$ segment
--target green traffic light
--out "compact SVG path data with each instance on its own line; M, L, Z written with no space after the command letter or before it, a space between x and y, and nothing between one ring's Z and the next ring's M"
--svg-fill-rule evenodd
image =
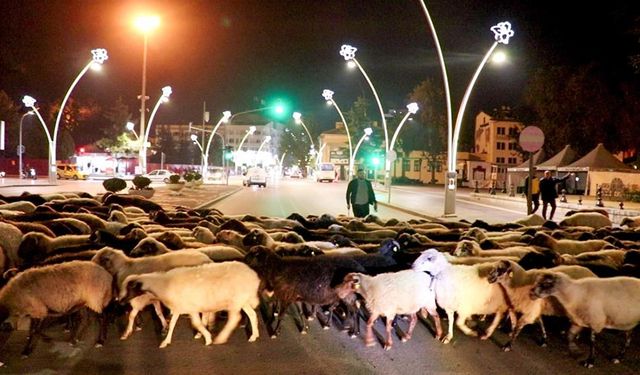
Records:
M373 157L372 160L373 165L378 166L380 162L379 158L377 157Z

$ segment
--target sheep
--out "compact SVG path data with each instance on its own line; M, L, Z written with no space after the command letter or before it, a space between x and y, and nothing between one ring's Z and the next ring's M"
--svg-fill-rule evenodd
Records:
M519 259L518 257L510 256L457 256L451 255L447 253L442 253L450 264L461 265L472 265L484 263L493 263L504 260L517 262Z
M236 260L240 260L244 259L245 254L236 248L231 246L215 245L211 245L190 249L191 250L201 252L209 257L212 261L217 262ZM159 241L151 237L144 239L131 251L129 255L134 258L152 256L164 254L172 252L168 247Z
M448 263L444 255L434 249L427 249L415 261L412 266L412 270L428 272L433 278L433 285L427 286L434 289L438 305L446 311L448 318L448 334L444 337L439 337L445 344L449 343L453 337L454 313L459 313L455 321L458 328L468 335L477 336L476 332L472 331L465 323L468 318L475 314L495 314L494 320L481 339L488 339L497 327L505 312L509 310L512 326L515 321L515 314L510 310L499 286L489 284L486 278L480 276L481 265L453 265Z
M117 287L122 291L122 285L127 276L152 272L165 271L178 267L193 266L202 264L211 263L210 259L202 253L190 251L183 251L150 257L140 258L131 258L126 256L121 250L106 247L97 252L92 261L101 266L114 276ZM153 303L157 315L161 321L163 328L167 325L158 302L147 295L141 295L129 300L132 309L129 315L128 324L126 329L120 338L123 340L127 339L133 331L133 327L135 318L140 311L149 304Z
M589 240L585 241L563 240L557 240L544 233L538 232L534 237L534 238L529 245L545 247L553 250L560 254L570 254L575 255L584 252L597 251L611 245L607 242L603 240Z
M19 228L12 224L0 221L0 248L4 250L4 253L8 261L8 264L0 264L0 269L3 273L8 268L15 267L21 262L18 253L23 235Z
M47 221L39 221L34 223L36 223L44 225L50 228L55 234L57 236L68 234L88 234L92 233L92 229L89 225L82 221L74 218L57 218Z
M606 328L625 331L625 343L619 354L613 359L613 363L619 363L623 358L626 351L630 344L632 330L640 321L640 280L628 277L618 277L605 279L593 278L586 278L578 280L572 280L569 276L558 273L543 273L537 277L531 293L531 298L545 298L551 296L556 297L565 309L572 323L568 336L570 350L575 353L578 349L575 341L576 337L583 328L587 327L591 329L590 339L591 343L589 356L582 364L589 368L593 367L595 359L595 344L596 334Z
M569 265L574 264L580 265L581 262L602 262L611 266L611 267L618 268L623 265L627 251L623 250L603 250L592 252L586 252L575 255L565 254L561 255L561 260L563 264L567 264Z
M490 250L485 250L481 249L477 242L469 240L463 240L458 243L458 245L452 254L456 256L480 256L478 257L514 256L520 258L532 251L536 251L534 247L525 246L507 247L509 248Z
M226 244L242 249L244 249L243 240L244 236L237 232L233 230L222 230L216 233L216 237L217 241Z
M623 218L620 224L620 226L625 226L625 225L629 228L635 228L640 227L640 216L636 216L634 217L627 217Z
M11 224L15 226L24 234L31 232L39 232L51 237L55 237L56 235L52 230L47 227L43 225L38 223L22 222L18 222L7 220L0 220L2 221Z
M52 238L40 233L35 232L26 234L23 238L17 253L20 259L18 265L25 263L32 264L39 261L61 249L78 248L83 246L92 244L89 235L66 235Z
M277 242L272 239L267 232L262 229L258 228L250 229L250 232L243 237L242 244L244 249L249 249L254 246L260 245L265 246L276 251L276 252L280 249L294 249L311 248L315 250L321 250L317 247L306 243L295 244L283 242Z
M286 310L292 302L304 302L315 305L330 305L329 315L325 323L320 322L325 328L331 323L333 307L341 301L335 288L349 272L363 272L364 270L358 263L348 258L319 256L320 257L281 257L272 250L263 246L254 246L245 257L245 262L258 273L263 281L263 288L272 290L280 304L277 322L271 337L277 337L280 331L282 319ZM353 319L349 334L354 335L358 332L357 318L353 303L349 302L347 306ZM306 321L301 319L303 327L302 334L309 330Z
M539 226L543 224L544 224L545 220L543 217L537 214L533 214L526 216L527 217L515 221L515 223L525 226Z
M367 329L364 343L368 346L374 345L373 326L378 317L382 316L386 317L386 340L384 346L385 351L391 349L393 342L391 332L393 320L397 314L410 314L411 319L408 332L401 338L403 342L408 341L411 337L417 321L417 312L422 309L426 309L433 318L436 325L436 337L440 337L442 333L440 320L437 310L434 292L428 287L431 282L431 277L425 273L412 270L405 270L393 273L386 273L373 276L357 273L351 273L346 276L342 284L336 287L340 298L346 298L348 293L357 293L365 299L366 306L370 313L367 323Z
M162 207L158 204L154 202L141 197L128 196L124 195L119 195L110 193L106 193L103 197L103 205L109 205L115 203L119 204L124 207L132 206L137 207L145 211L145 213L149 213L152 211L161 211Z
M44 204L47 201L40 195L36 194L32 194L25 192L18 196L5 196L0 193L0 200L5 201L3 202L10 203L20 201L28 201L32 203L37 206Z
M606 217L610 217L608 211L604 209L594 208L592 209L586 209L570 210L566 212L565 216L571 216L577 213L597 213L602 215Z
M35 345L35 340L40 334L43 319L54 315L67 314L81 307L86 307L98 314L102 314L105 308L113 298L112 285L112 276L101 267L86 261L74 261L30 269L15 275L0 292L0 323L4 322L9 316L26 317L31 318L31 325L27 343L21 355L28 356L32 352ZM106 320L103 316L100 333L97 343L100 347L105 342L107 329Z
M130 253L140 242L148 236L141 228L136 228L124 235L115 235L105 230L100 230L93 232L90 236L90 240L94 243L115 248L122 250L126 253Z
M389 238L396 238L397 232L392 230L386 229L367 231L351 231L339 225L333 224L328 228L329 232L341 234L345 235L355 240L372 241L377 241Z
M192 324L204 337L206 345L210 345L212 341L210 332L203 326L198 313L203 312L213 313L225 309L228 313L227 324L212 343L217 344L226 343L231 333L237 326L241 318L241 311L245 312L251 324L252 332L248 342L254 342L259 336L257 321L257 315L255 309L259 304L258 291L260 284L260 280L256 272L241 262L226 262L217 264L206 264L195 267L174 269L164 273L157 272L140 275L132 275L126 278L120 295L122 299L128 299L143 293L149 293L159 300L172 311L168 334L159 347L164 348L171 343L173 331L177 322L178 317L182 314L189 314Z
M199 226L198 226L193 229L193 235L197 241L198 241L205 244L211 244L215 242L216 242L216 240L215 236L211 230L205 227Z
M32 202L26 201L17 201L10 203L0 204L0 210L14 211L26 213L31 213L31 212L35 211L36 207Z
M608 227L612 226L612 223L608 216L605 216L599 213L591 212L579 212L565 218L560 222L560 226L585 226L597 229L604 227Z
M130 256L136 258L164 254L173 252L167 246L155 238L151 237L146 237L138 242L137 244L129 253Z
M546 346L546 332L540 315L546 315L565 316L564 311L558 311L557 303L549 299L540 299L532 300L529 295L537 276L543 271L534 270L526 271L514 261L500 261L495 264L489 274L488 279L489 283L498 283L503 287L511 305L517 312L522 314L518 320L515 329L511 332L509 340L502 348L505 351L510 351L514 342L521 331L526 325L532 324L537 321L539 322L542 334L542 346ZM580 266L558 266L548 270L554 272L561 272L568 275L574 279L589 277L598 277L588 269Z

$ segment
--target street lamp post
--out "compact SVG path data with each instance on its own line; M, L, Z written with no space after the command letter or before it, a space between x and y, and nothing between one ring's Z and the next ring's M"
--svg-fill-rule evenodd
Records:
M371 128L366 128L364 129L364 133L363 135L357 143L353 153L350 158L350 169L352 170L354 165L354 161L359 148L364 140L373 133Z
M29 111L22 115L19 125L19 144L18 148L19 164L19 178L22 179L23 177L23 157L24 149L22 137L22 131L24 118L29 115L33 115L34 113L33 111Z
M54 184L56 183L57 174L56 157L56 150L57 136L65 105L69 98L73 90L77 84L90 68L92 69L99 70L101 66L108 58L106 49L95 49L91 51L92 55L92 59L81 71L72 83L66 93L60 105L60 108L54 126L53 134L50 133L42 117L35 106L35 98L28 96L24 96L23 101L24 105L31 108L36 114L45 131L49 145L49 156L48 175L49 183Z
M294 112L292 116L297 124L301 124L305 130L308 136L311 143L311 148L315 150L315 145L312 137L308 129L302 120L302 114L298 112Z
M215 134L220 125L224 122L227 122L231 117L231 111L224 111L222 116L213 129L211 133L207 142L206 148L203 154L203 169L202 171L203 179L206 179L209 152L212 141ZM224 141L223 144L224 147Z
M169 85L162 88L162 94L158 100L152 112L147 125L144 133L140 134L144 134L139 152L140 168L141 169L140 173L143 174L147 172L147 161L146 156L149 134L156 114L161 104L169 101L169 98L172 93L172 89Z
M146 101L148 98L146 95L146 84L147 76L146 78L147 61L148 39L149 33L158 27L160 23L159 17L154 15L147 15L136 18L135 25L143 34L143 51L142 74L142 83L140 99L141 100L140 115L140 130L139 134L142 135L146 134L145 128L146 108ZM139 150L139 162L141 169L141 173L146 173L146 155L141 154L143 149L147 152L144 143Z
M266 136L265 138L259 147L257 152L256 155L256 159L258 159L261 151L265 144L271 140L271 136ZM258 163L254 163L255 166Z
M347 135L349 147L349 160L353 152L352 147L352 143L347 123L344 117L342 112L336 102L334 101L333 96L334 92L330 90L325 89L322 94L327 103L328 104L334 106L343 122ZM349 180L354 172L350 169L348 171ZM351 166L349 164L349 169Z
M247 131L241 140L236 150L235 156L234 159L234 169L238 170L237 169L237 158L238 158L240 154L241 148L248 136L254 134L256 130L256 126L250 126L249 130L247 130Z
M406 121L409 117L417 112L419 108L417 103L414 102L407 105L407 112L401 121L393 134L390 146L389 153L391 154L389 158L390 162L394 162L396 159L396 154L394 148L397 137L399 133ZM390 203L391 189L391 183L392 179L390 177L387 185L387 203Z
M381 117L385 138L385 183L388 184L389 179L390 163L388 158L389 148L389 143L387 125L382 105L376 90L368 76L358 61L355 57L356 48L349 45L342 45L339 53L351 66L355 65L366 79L375 97Z

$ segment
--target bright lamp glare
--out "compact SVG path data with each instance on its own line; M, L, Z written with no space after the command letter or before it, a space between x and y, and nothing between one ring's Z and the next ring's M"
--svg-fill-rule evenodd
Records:
M284 106L282 105L276 105L275 109L274 109L277 114L281 114L284 113Z
M356 63L354 61L350 60L347 62L347 66L352 69L356 67Z
M197 135L193 134L190 136L190 137L192 141L196 141L197 139Z
M98 63L94 62L90 65L90 67L91 69L95 71L101 71L102 69L102 65Z
M506 62L507 58L506 54L504 52L501 51L495 52L492 57L492 62L500 64Z
M138 17L135 21L135 26L140 30L145 33L149 32L155 29L159 26L160 22L160 18L155 15L147 15Z
M127 122L126 124L126 128L127 130L132 131L134 129L135 125L133 122Z

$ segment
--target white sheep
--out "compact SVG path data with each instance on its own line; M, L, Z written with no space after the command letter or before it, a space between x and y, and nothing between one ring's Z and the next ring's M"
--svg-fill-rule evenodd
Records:
M122 289L122 284L126 277L133 275L160 271L164 272L177 267L194 266L212 262L207 256L201 253L189 250L185 250L161 255L141 258L131 258L125 255L121 250L105 247L99 251L91 260L104 268L114 276L117 287ZM127 339L132 333L136 316L146 306L153 303L156 313L162 324L165 329L167 325L161 307L155 299L151 298L147 295L141 295L129 301L132 309L129 314L127 327L120 339Z
M608 217L596 212L578 212L566 217L560 222L560 226L584 226L593 228L598 229L604 227L612 227L612 222Z
M18 255L18 250L22 241L23 233L14 225L0 221L0 248L4 250L4 256L1 258L6 258L8 264L1 264L0 268L3 272L9 268L15 267L21 263L20 257Z
M640 216L636 216L634 217L627 217L623 218L620 224L620 226L625 226L625 225L630 228L635 228L640 227Z
M32 202L26 201L17 201L13 202L4 204L0 204L0 210L14 211L20 213L20 212L27 213L31 213L36 210L36 206Z
M515 221L515 223L520 224L526 226L540 226L544 224L546 220L541 216L537 214L532 214L520 219Z
M544 271L536 270L525 270L515 262L511 261L500 261L495 264L489 273L488 280L491 283L499 283L503 287L511 305L517 313L521 314L517 322L515 329L511 332L509 341L503 346L503 350L510 351L514 342L521 331L526 325L532 324L538 321L541 329L542 337L542 346L545 346L547 337L545 328L541 318L542 315L553 316L564 316L564 310L557 307L557 302L552 299L541 299L531 300L530 294L537 276ZM579 266L558 266L549 269L546 271L563 273L574 279L597 276L587 268Z
M575 342L576 337L583 328L591 328L591 344L589 356L582 364L586 367L593 367L595 356L595 342L596 334L606 328L625 331L626 338L625 343L620 353L613 359L614 363L618 363L624 356L626 350L629 346L632 330L640 321L640 279L628 277L598 278L586 278L578 280L573 280L568 276L557 273L544 273L538 276L531 294L533 298L545 298L553 295L564 307L572 323L568 336L570 351L577 352L577 346Z
M216 242L216 238L212 231L208 228L200 226L198 226L193 229L192 234L193 232L193 237L198 241L205 244L211 244Z
M351 273L346 276L342 284L336 287L340 298L345 299L349 292L360 294L365 300L367 308L370 314L367 324L365 343L368 347L374 345L373 326L378 317L382 316L386 317L386 338L384 349L388 350L392 348L393 342L391 331L395 316L399 314L410 314L411 318L408 331L401 339L404 342L408 341L411 337L417 321L417 312L425 308L433 318L436 325L436 337L440 337L442 333L441 323L437 310L434 291L429 288L431 277L423 272L419 272L412 270L404 270L393 273L385 273L374 276L370 276L359 273Z
M455 313L459 314L455 321L458 328L468 335L477 336L477 334L466 325L466 320L475 314L495 314L494 320L481 339L488 339L497 327L505 312L509 311L511 322L515 322L515 314L509 309L501 288L497 285L490 285L486 278L481 276L482 265L453 265L448 262L443 254L434 249L427 249L414 262L412 266L413 270L427 272L433 277L433 285L438 305L446 311L448 318L448 334L441 341L446 344L450 342L453 337L453 328Z
M527 246L514 246L501 249L483 250L477 242L472 240L461 240L454 251L453 255L462 257L469 256L487 257L508 256L512 256L520 258L531 252L536 252L535 248Z
M31 232L24 235L18 251L18 265L24 262L29 263L40 261L58 249L65 248L69 248L87 245L91 244L90 235L86 234L78 235L64 235L56 237L50 237L42 233L36 232Z
M160 345L163 349L171 343L172 335L178 318L182 313L190 316L192 325L204 336L205 345L210 345L212 341L210 332L205 328L200 319L199 313L213 313L224 310L228 311L228 316L226 325L212 343L217 344L226 343L230 335L241 319L241 311L244 311L250 320L252 332L248 342L253 342L258 338L259 334L255 309L259 305L258 290L261 281L256 273L244 263L239 262L209 263L196 267L189 267L177 268L164 273L158 272L147 274L129 276L125 280L121 294L121 299L130 298L141 293L149 293L153 295L171 310L172 315L167 335Z
M457 256L451 255L447 253L442 253L450 264L463 265L470 265L486 263L492 263L503 260L513 261L517 262L521 258L512 256Z
M546 247L557 252L559 254L570 254L574 255L586 252L598 251L606 247L610 247L612 246L609 242L602 240L591 240L581 241L566 239L557 240L550 236L538 231L529 245Z
M86 307L100 315L112 299L112 277L107 271L91 262L83 261L73 261L65 263L29 269L16 275L8 283L0 292L0 323L5 321L9 316L21 318L29 317L31 321L30 335L26 346L22 353L25 357L30 354L35 344L34 338L40 335L39 331L43 320L52 315L69 313L80 307ZM106 338L106 320L103 320L97 345L103 345Z

